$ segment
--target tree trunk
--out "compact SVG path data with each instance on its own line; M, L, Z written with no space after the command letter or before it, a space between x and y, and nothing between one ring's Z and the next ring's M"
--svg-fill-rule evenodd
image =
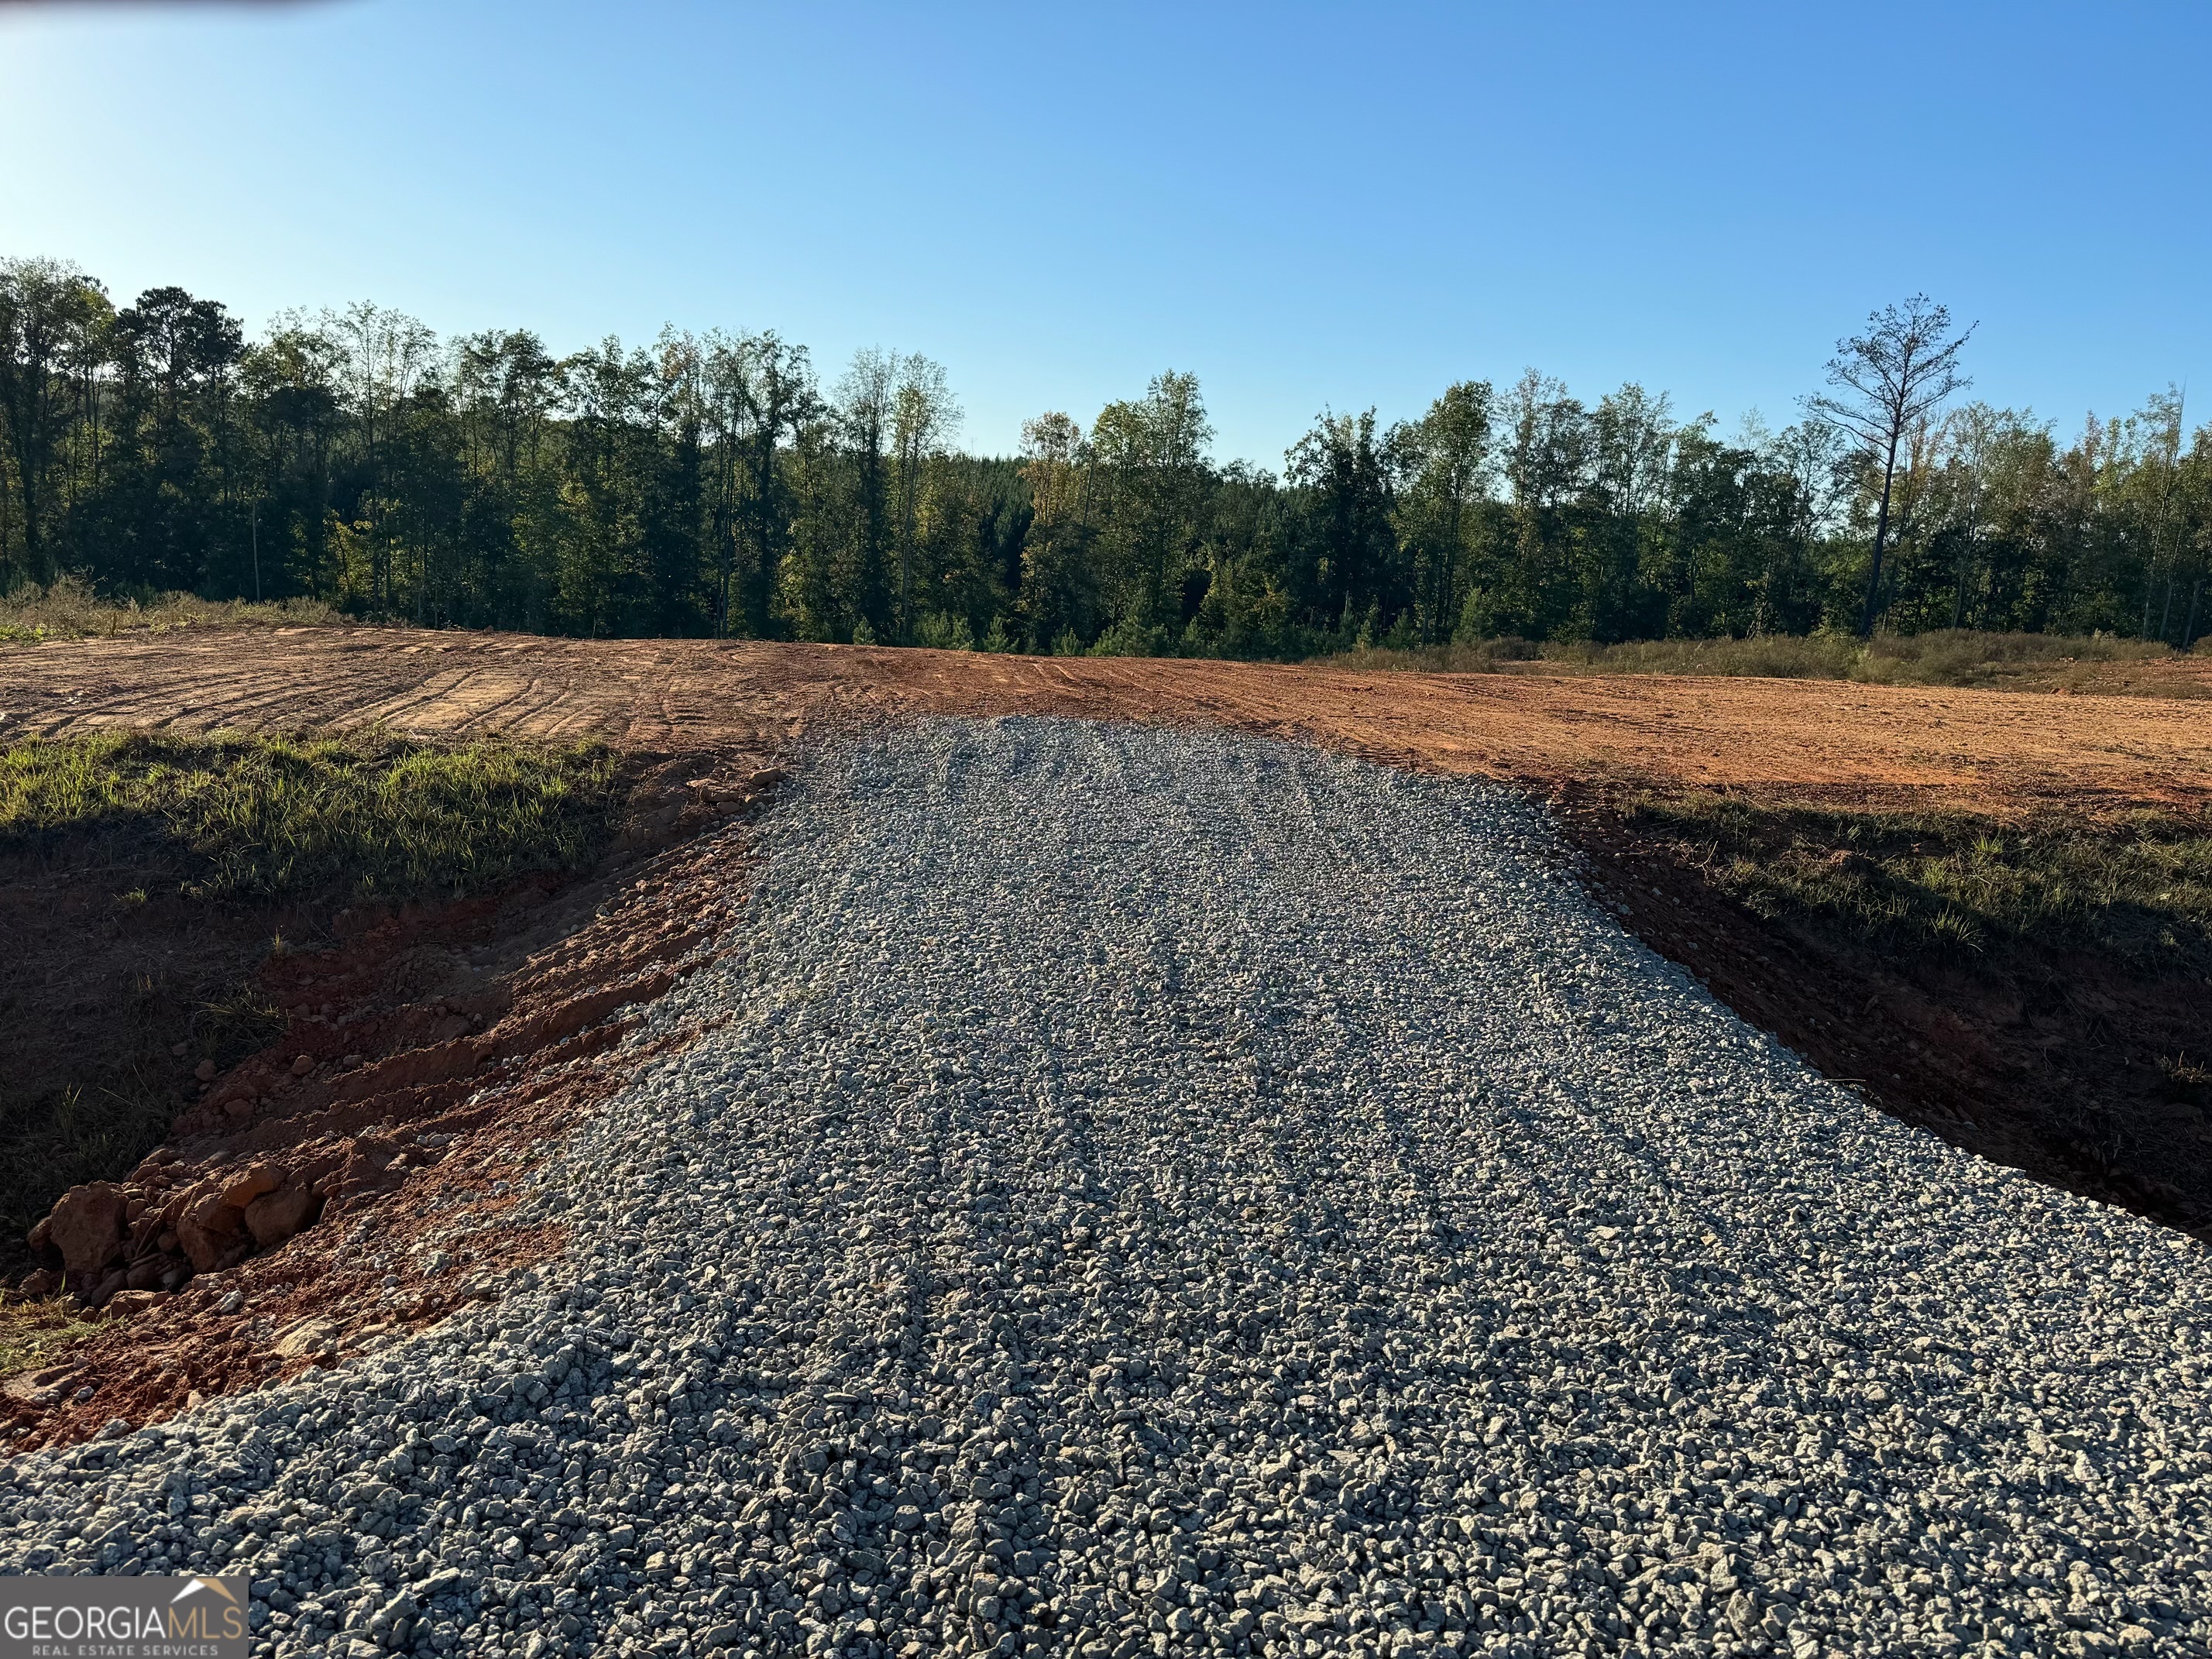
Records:
M1886 458L1884 480L1878 510L1868 586L1858 634L1863 640L1870 639L1876 617L1882 561L1887 530L1897 451L1901 434L1893 428Z
M27 459L19 453L18 465L21 498L23 507L23 532L26 569L32 582L44 585L52 583L52 574L47 568L40 538L39 494L33 469L27 464Z

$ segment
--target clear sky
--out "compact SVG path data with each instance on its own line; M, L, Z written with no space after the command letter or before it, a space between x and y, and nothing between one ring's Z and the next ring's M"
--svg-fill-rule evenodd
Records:
M1782 423L1834 346L1873 307L1923 289L1981 325L1969 360L1981 395L2075 424L2191 380L2212 415L2211 6L2179 4L1696 4L981 6L335 0L266 8L0 5L0 252L71 258L125 298L169 282L224 301L258 329L277 309L373 297L447 331L526 325L556 350L678 326L779 329L832 374L860 345L924 351L947 364L974 449L1010 450L1024 416L1055 407L1087 419L1166 366L1197 372L1220 432L1216 453L1271 465L1323 405L1414 415L1449 380L1544 368L1589 398L1632 378L1733 428L1747 408Z

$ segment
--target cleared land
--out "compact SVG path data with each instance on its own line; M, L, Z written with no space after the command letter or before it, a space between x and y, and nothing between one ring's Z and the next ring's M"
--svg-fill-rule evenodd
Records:
M141 1422L435 1320L507 1270L562 1247L558 1230L514 1230L510 1174L623 1080L611 1050L682 977L717 959L744 893L743 841L718 833L765 808L775 759L809 753L817 739L935 714L1039 714L1279 736L1416 771L1497 778L1551 805L1571 873L1646 943L1693 970L1722 1000L1894 1116L2059 1186L2206 1236L2212 1223L2212 703L1699 677L1467 675L697 642L601 642L320 627L175 632L0 648L0 738L116 730L373 732L364 742L608 739L623 756L629 793L614 848L589 875L541 874L465 904L358 906L348 914L187 904L93 841L17 857L7 916L20 949L3 1013L17 1080L46 1100L117 1019L113 1055L145 1052L143 1097L178 1109L167 1144L117 1159L111 1236L81 1251L86 1284L174 1268L161 1218L182 1203L246 1193L258 1161L328 1200L314 1225L162 1304L158 1332L137 1316L77 1342L68 1307L22 1308L18 1375L0 1401L24 1444L82 1439L118 1413ZM395 1235L438 1236L443 1267L392 1306L350 1233L372 1216ZM173 987L178 1030L136 1021L143 982ZM230 1015L209 1003L244 979L252 995ZM275 931L304 948L252 966ZM236 1287L248 1312L220 1313L222 1286Z
M1618 781L1805 791L1862 802L1925 800L2001 811L2053 804L2094 810L2153 804L2198 805L2212 796L2212 708L2184 699L2072 696L1694 676L1455 675L1152 659L1042 659L957 653L747 643L561 641L527 636L317 628L53 642L0 652L0 737L106 727L276 730L385 724L404 734L522 736L568 742L596 736L623 747L671 753L732 746L777 747L808 727L926 714L1030 713L1146 723L1208 724L1317 742L1345 753L1449 773L1546 782ZM2212 678L2210 659L2177 661L2172 671Z
M771 825L729 955L659 1003L627 1053L631 1079L514 1188L515 1222L571 1229L570 1252L409 1347L51 1460L21 1458L0 1474L0 1564L15 1570L226 1569L248 1575L270 1653L1247 1656L2199 1651L2212 1633L2203 1518L2211 1472L2204 1250L2139 1218L2061 1194L1902 1128L1742 1025L1560 879L1553 826L1517 795L1218 735L1018 720L938 723L817 748ZM396 1315L434 1267L422 1239L361 1225L370 1302Z
M173 631L0 649L0 737L109 729L293 731L376 727L434 738L605 739L628 754L663 757L665 778L743 771L812 734L927 715L1019 713L1229 729L1290 738L1409 769L1509 780L1552 800L1586 859L1582 872L1647 942L1692 968L1739 1012L1905 1119L2053 1182L2205 1233L2212 1222L2212 700L1885 686L1844 681L1527 672L1460 674L1149 659L1073 659L755 643L601 641L320 626ZM2166 657L2150 667L2212 690L2212 659ZM2146 665L2113 660L2083 672L2124 678Z

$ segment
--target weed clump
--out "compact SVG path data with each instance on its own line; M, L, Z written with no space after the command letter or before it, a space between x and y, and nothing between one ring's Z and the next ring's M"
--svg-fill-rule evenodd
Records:
M1630 823L1670 842L1719 887L1769 920L1807 919L1891 951L1981 957L2021 948L2097 951L2143 972L2212 975L2212 815L2175 811L2138 811L2105 821L2053 813L2011 824L1963 811L1888 812L1771 803L1704 791L1640 797L1629 806Z
M26 584L0 594L0 644L37 644L46 641L167 633L183 629L252 626L273 628L331 625L345 620L335 608L319 600L296 598L259 603L241 600L210 601L181 591L106 596L76 577L64 577L50 585Z
M309 739L112 733L58 739L29 738L0 750L0 853L30 849L75 834L115 835L161 843L180 855L187 894L204 897L270 897L333 891L357 897L452 896L482 890L536 870L578 868L595 858L611 834L619 805L616 757L600 745L562 749L496 742L441 745L394 738Z

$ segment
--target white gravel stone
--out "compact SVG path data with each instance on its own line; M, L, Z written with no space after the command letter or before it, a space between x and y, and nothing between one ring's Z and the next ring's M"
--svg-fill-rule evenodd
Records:
M1500 789L1417 779L1247 738L1013 720L928 725L817 754L770 819L742 948L659 1005L653 1035L699 1029L524 1183L526 1215L563 1213L576 1251L438 1332L305 1382L0 1471L0 1569L79 1572L222 1569L251 1575L259 1654L1074 1654L1084 1659L1358 1653L2191 1653L2209 1649L2207 1261L2194 1243L1982 1162L1886 1119L1735 1019L1577 893L1542 816Z

